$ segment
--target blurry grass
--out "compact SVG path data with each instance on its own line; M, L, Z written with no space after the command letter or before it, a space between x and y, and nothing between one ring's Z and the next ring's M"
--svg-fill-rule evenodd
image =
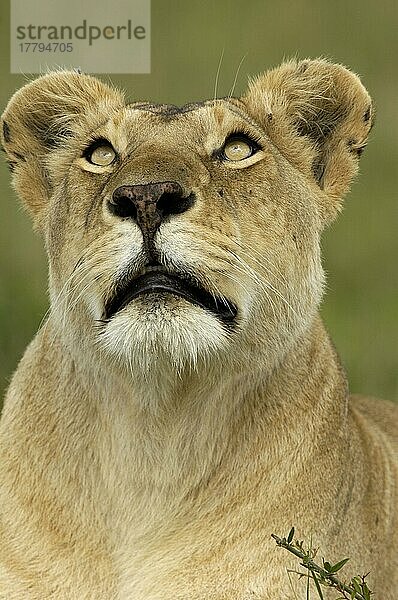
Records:
M397 271L398 243L397 228L398 224L397 185L393 151L386 143L384 153L377 151L376 131L374 138L371 142L362 164L362 173L346 201L346 208L324 237L324 262L328 275L328 288L322 312L349 375L351 390L398 400L398 304L397 300L398 278Z
M352 390L398 400L398 305L397 300L398 278L398 204L397 200L398 122L396 117L398 37L396 31L398 4L392 0L386 0L378 5L368 0L338 0L334 2L303 0L292 2L265 3L261 0L243 4L235 0L220 0L214 3L195 0L189 2L152 0L152 75L110 76L115 83L128 89L131 99L148 99L179 104L213 96L215 74L223 48L224 56L220 71L218 94L222 96L229 93L239 61L246 55L239 74L235 95L243 92L247 77L277 64L286 56L297 55L301 57L325 55L359 72L376 102L377 122L361 165L362 174L347 199L344 212L326 234L324 240L324 261L328 276L328 290L322 311L331 334L347 369ZM25 347L32 337L47 309L45 260L39 237L32 234L28 217L20 210L9 185L9 175L3 163L0 168L0 389L4 387ZM14 91L24 83L24 77L9 74L8 28L9 20L8 7L2 2L0 16L0 68L1 72L0 105L4 106Z
M1 279L0 292L0 387L4 388L24 348L33 336L47 307L46 286L46 264L44 252L39 236L33 234L29 219L20 207L13 194L2 185L1 216L0 275ZM0 174L1 182L6 181L9 175L3 162L0 166Z

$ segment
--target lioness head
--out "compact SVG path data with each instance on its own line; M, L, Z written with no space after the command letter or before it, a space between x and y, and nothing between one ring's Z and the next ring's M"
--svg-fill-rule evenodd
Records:
M356 168L372 123L371 99L357 77L342 66L322 60L291 61L256 78L241 98L222 98L179 107L142 102L126 103L121 92L90 76L71 71L51 72L24 86L13 96L2 117L2 140L13 175L14 185L45 239L50 269L51 318L66 343L100 361L109 359L136 375L155 371L179 374L211 364L236 369L243 363L255 366L260 363L271 371L310 324L320 301L324 280L318 243L321 231L336 215Z

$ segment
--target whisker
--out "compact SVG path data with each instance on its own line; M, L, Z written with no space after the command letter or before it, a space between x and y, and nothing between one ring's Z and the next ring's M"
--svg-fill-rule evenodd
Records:
M228 99L230 99L232 96L235 90L235 88L237 81L238 76L242 65L247 56L247 54L245 54L241 59L237 68L234 79L233 84L228 95Z
M281 272L272 262L267 256L265 252L261 253L257 250L251 246L247 249L243 247L240 243L235 240L230 240L234 243L247 255L249 256L248 251L253 252L263 260L267 261L270 266L276 271L277 275L270 270L265 267L262 262L252 256L249 257L262 267L266 269L277 279L284 285L287 285L287 281L285 276Z
M276 311L277 306L266 288L263 283L254 272L252 275L254 280L259 286L262 289L270 303L274 318L276 321L276 314L275 309ZM242 260L243 267L239 265L236 265L237 268L242 274L247 275L247 270L251 270L249 266L245 264ZM232 278L229 273L225 273L226 277ZM248 291L244 288L246 292ZM236 279L233 280L237 281Z
M266 252L261 253L251 246L247 249L240 243L236 240L229 237L224 234L221 234L226 242L234 244L245 253L245 255L255 262L263 269L264 269L284 286L287 290L289 287L286 277L281 272L265 253ZM209 239L201 241L204 243L215 249L217 253L217 257L219 256L220 248L218 244L219 242L219 238L215 239L217 243L212 243ZM236 258L238 258L232 249L224 248L222 250L229 253ZM254 253L261 258L261 261L257 259L248 252L250 251ZM267 262L270 267L265 266L263 261Z
M214 88L214 97L213 101L216 101L217 97L218 87L219 76L221 67L223 60L225 48L223 47L219 61L216 74Z
M252 278L269 298L269 291L273 293L281 299L281 300L298 319L300 316L285 296L273 285L266 279L260 279L258 275L247 262L240 257L235 252L228 250L224 250L228 253L235 259L234 263L234 267L241 271L246 277L249 273ZM253 257L250 258L258 263L263 269L268 270L265 265ZM210 243L209 245L214 248L217 249L215 245ZM218 259L223 260L219 255ZM275 275L271 272L272 275L277 279ZM229 276L226 272L223 274ZM240 286L242 282L238 282ZM239 262L241 266L239 269Z

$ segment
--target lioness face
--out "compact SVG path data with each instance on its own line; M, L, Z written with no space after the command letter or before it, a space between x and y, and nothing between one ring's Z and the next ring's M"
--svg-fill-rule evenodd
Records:
M237 350L244 337L257 335L271 354L279 346L284 347L311 316L320 297L322 278L318 247L319 213L314 192L304 178L297 176L244 106L226 99L195 107L187 107L175 112L172 108L128 107L114 112L105 123L84 133L83 137L69 139L71 158L59 157L56 169L68 169L56 188L50 211L47 235L52 271L53 306L69 278L69 291L62 297L64 305L58 316L70 326L74 323L107 351L142 367L164 355L181 370L187 361L193 365L210 353Z
M170 366L177 374L221 356L224 365L266 357L271 370L315 314L322 293L323 279L318 238L325 224L335 216L370 126L370 99L356 77L342 68L320 61L287 64L257 79L241 99L226 98L177 108L169 105L125 104L120 93L89 76L68 72L52 73L28 85L14 96L3 116L3 142L14 170L14 184L25 200L45 237L50 266L51 310L61 334L116 360L136 371Z

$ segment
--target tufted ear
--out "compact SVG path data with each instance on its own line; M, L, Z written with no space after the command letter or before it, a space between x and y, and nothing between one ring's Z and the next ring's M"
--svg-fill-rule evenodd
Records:
M86 115L93 111L100 118L106 118L110 108L124 105L122 94L93 77L74 71L59 71L44 75L29 83L16 92L9 102L1 118L1 139L13 177L13 185L36 221L40 221L43 211L51 194L51 181L45 164L48 153L62 146L66 139L77 132Z
M317 60L290 61L261 75L251 82L247 91L242 100L248 111L264 128L275 145L285 157L315 182L333 201L336 211L340 205L339 201L348 190L352 178L357 171L358 159L364 149L373 119L371 98L357 76L342 66L321 59Z

